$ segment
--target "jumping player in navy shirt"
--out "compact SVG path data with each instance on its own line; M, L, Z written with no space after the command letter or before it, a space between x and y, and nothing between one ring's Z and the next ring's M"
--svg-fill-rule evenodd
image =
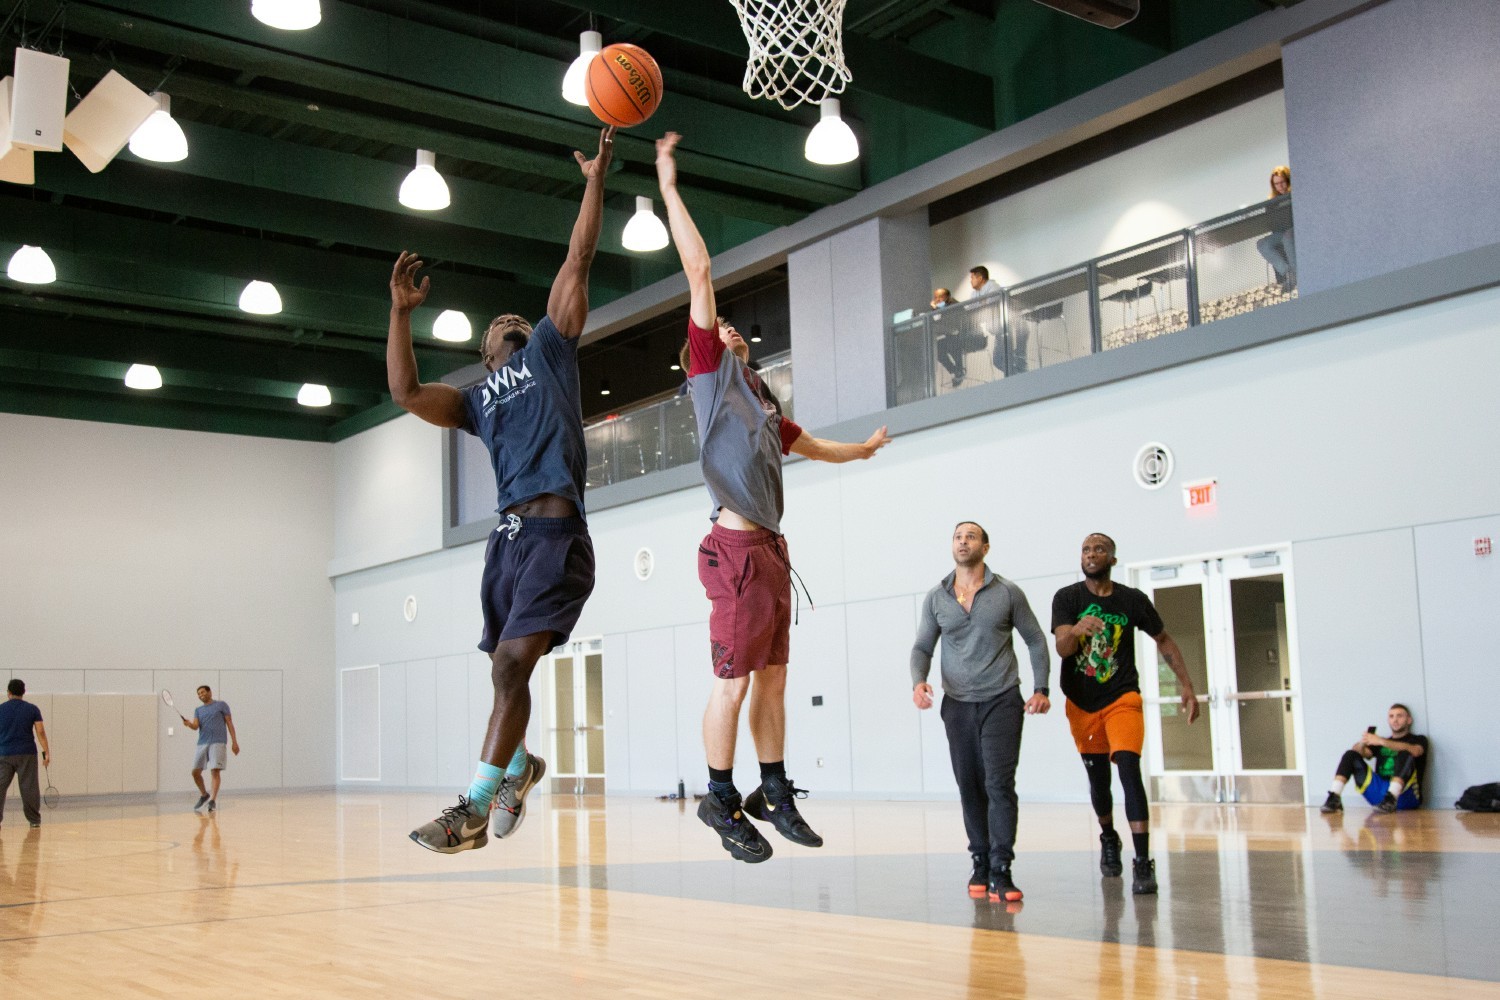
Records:
M389 387L396 403L429 423L474 434L484 442L495 470L500 524L489 537L481 586L484 627L479 647L491 656L494 698L476 772L468 792L436 819L410 832L411 839L432 851L452 854L486 845L490 832L501 839L516 830L524 816L526 794L545 774L545 761L527 752L522 742L531 711L529 679L540 656L568 639L594 586L594 554L583 517L586 462L576 347L588 315L588 278L601 230L604 182L612 156L613 128L602 129L595 159L573 153L587 182L566 259L551 288L546 315L533 327L522 317L507 313L490 322L480 350L488 376L482 383L462 390L443 383L421 383L412 347L410 315L427 297L431 278L414 279L423 264L417 255L403 251L393 269L387 358Z

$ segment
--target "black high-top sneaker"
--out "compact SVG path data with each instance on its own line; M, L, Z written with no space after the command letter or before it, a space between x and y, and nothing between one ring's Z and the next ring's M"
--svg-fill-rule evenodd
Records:
M987 894L990 902L1017 902L1023 899L1023 892L1013 883L1010 864L992 868L987 888Z
M972 854L973 867L971 875L968 881L968 893L971 898L980 898L986 895L990 874L988 855L981 853Z
M1149 895L1158 893L1158 885L1155 872L1155 864L1153 859L1140 857L1136 857L1133 862L1133 876L1132 893L1138 895Z
M1101 848L1100 863L1100 872L1107 877L1120 877L1123 872L1123 865L1121 855L1122 842L1118 833L1111 828L1101 832L1100 837Z
M745 816L739 796L735 794L729 801L722 800L714 791L709 791L700 802L697 814L701 821L715 831L720 836L723 847L736 859L751 863L763 862L772 856L772 848Z
M1343 808L1341 798L1338 794L1330 791L1320 809L1320 813L1327 814L1342 812Z
M754 818L771 823L783 837L799 845L810 847L822 847L824 842L823 838L814 832L800 814L795 803L796 798L805 798L808 793L803 789L797 789L789 778L772 776L764 779L744 802L744 810Z

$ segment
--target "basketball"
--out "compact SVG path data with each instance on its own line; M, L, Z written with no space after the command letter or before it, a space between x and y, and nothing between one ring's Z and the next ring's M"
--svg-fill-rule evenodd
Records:
M636 45L621 43L606 46L589 65L586 88L589 108L604 124L630 128L642 124L656 111L661 101L663 89L660 69L650 54Z

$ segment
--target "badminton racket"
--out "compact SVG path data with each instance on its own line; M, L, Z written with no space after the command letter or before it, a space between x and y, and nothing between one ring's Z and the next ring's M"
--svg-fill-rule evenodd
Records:
M55 809L60 801L60 795L59 791L52 782L50 776L50 764L44 764L47 775L47 785L43 795L43 800L46 806L50 809Z
M170 691L164 688L160 694L161 699L166 706L176 711L185 723L187 722L186 718L177 710Z

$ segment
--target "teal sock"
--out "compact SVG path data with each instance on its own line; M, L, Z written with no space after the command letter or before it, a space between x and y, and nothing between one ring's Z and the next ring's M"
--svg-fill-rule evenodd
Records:
M476 771L467 795L471 812L481 815L487 813L494 799L504 772L501 768L481 761L476 766Z
M524 741L516 750L505 772L507 776L514 778L522 777L527 767L528 753Z

